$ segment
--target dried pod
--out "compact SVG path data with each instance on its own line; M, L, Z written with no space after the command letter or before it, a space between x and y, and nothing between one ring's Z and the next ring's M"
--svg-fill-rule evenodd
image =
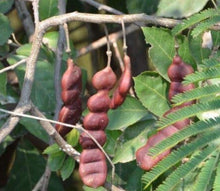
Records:
M189 74L193 73L194 71L194 70L191 65L187 64L183 62L180 56L176 55L173 59L173 61L171 65L169 66L168 71L168 77L169 77L171 81L176 82L182 82L184 77Z
M132 80L131 68L130 57L126 55L124 57L124 65L125 67L124 72L123 72L119 82L119 88L118 86L119 92L122 96L126 96L131 86L131 78Z
M92 79L92 83L93 87L97 89L98 90L103 90L101 89L109 90L113 88L117 80L116 76L112 69L110 69L112 68L108 66L106 67L102 70L98 72L94 75Z
M76 89L82 89L82 81L81 76L82 78L81 69L79 67L74 64L72 59L68 59L67 62L67 69L64 73L62 77L61 82L62 91Z
M180 82L171 82L170 86L169 91L168 97L172 104L172 100L173 96L177 95L175 94L184 93L186 91L187 91L191 90L195 88L194 84L191 83L187 85L184 85Z
M97 144L90 138L92 137L89 137L84 131L80 136L79 143L82 145L83 149L89 149L98 148ZM103 146L105 144L106 140L106 136L104 131L103 130L99 130L97 131L88 131L88 133L94 137L101 146Z
M107 125L108 125L108 120L109 122L108 118L107 113L104 112L100 113L92 113L92 112L85 116L85 117L83 121L83 125L85 129L90 130L104 130Z
M107 90L101 90L99 91L94 95L90 97L87 103L88 109L92 112L107 112L109 109L110 101L111 101L108 94L110 92Z
M100 186L104 185L107 175L107 166L105 157L103 153L103 152L98 149L86 149L81 153L80 158L79 173L82 180L84 184L90 187L96 188Z

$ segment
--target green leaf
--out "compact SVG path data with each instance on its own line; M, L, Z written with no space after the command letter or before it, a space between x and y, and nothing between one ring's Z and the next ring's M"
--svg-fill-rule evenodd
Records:
M186 157L192 153L205 146L219 138L220 136L218 133L220 133L220 130L211 130L209 131L208 131L193 141L187 144L182 146L176 150L172 151L167 157L162 160L150 171L145 173L142 178L142 181L145 185L146 183L145 188L149 187L153 181L154 181L161 175L165 172L171 167L175 165L185 157Z
M195 169L198 165L213 153L216 149L216 147L208 147L202 151L198 154L193 157L192 158L190 161L184 164L179 167L168 176L163 183L164 184L159 185L159 187L155 190L157 191L172 190L173 187L183 178L190 172Z
M67 179L73 172L75 165L75 161L72 157L68 157L64 162L64 163L60 171L61 175L63 181Z
M202 45L202 35L199 36L195 38L192 37L192 35L187 36L189 37L189 46L190 52L194 59L198 67L200 67L203 60L209 58L210 54L211 54L211 50L208 48L204 48L200 45Z
M0 46L7 42L7 41L11 34L12 33L12 29L9 22L8 18L1 13L0 14L0 26L1 30L0 41Z
M214 183L213 188L214 191L219 191L220 189L220 180L219 182L220 178L220 162L218 162L216 173L215 179Z
M55 51L57 47L58 37L59 36L58 32L54 31L50 32L48 32L44 35L43 39L43 43L47 45L47 47L48 47L54 51Z
M135 91L139 99L146 108L151 112L157 116L162 116L166 110L167 111L169 108L169 104L167 98L167 83L165 83L163 79L156 73L150 72L144 72L134 78L135 86Z
M6 96L6 90L7 78L6 73L1 73L0 76L0 83L1 81L0 86L0 95L2 95ZM0 62L0 70L3 68Z
M32 134L36 137L42 140L46 143L49 143L49 135L47 133L41 126L37 120L35 120L27 118L22 118L20 121L21 124Z
M50 168L51 171L56 171L60 169L63 165L66 155L63 151L58 151L60 152L53 153L49 155L48 160L48 164Z
M187 17L202 10L208 1L208 0L193 1L189 0L183 0L185 1L179 0L161 0L158 6L158 9L156 14L159 16L169 17L180 18Z
M43 20L50 17L57 15L59 11L58 10L58 0L50 0L44 1L46 0L40 0L39 3L39 12L40 20Z
M219 125L220 121L220 118L217 118L213 119L209 119L205 121L199 121L192 124L186 128L185 128L181 130L169 137L159 143L150 149L149 152L153 155L157 155L163 152L169 148L171 148L178 144L180 142L185 140L190 137L194 135L196 135L205 131L209 131Z
M77 145L78 143L79 138L80 134L78 130L74 129L72 129L66 136L67 143L73 146L73 147Z
M206 86L205 87L201 87L190 90L183 93L177 94L172 98L172 102L175 103L177 103L179 105L185 102L191 101L194 100L198 100L205 97L212 96L216 96L220 91L220 85L216 84L212 85Z
M121 134L123 132L119 130L105 130L107 138L107 140L104 146L104 150L109 154L107 155L114 156L115 152L116 147L117 149L118 139Z
M138 121L142 118L147 116L150 120L152 117L143 105L136 99L128 96L125 101L120 107L115 110L111 110L108 112L109 122L108 126L107 127L108 130L120 130L124 129Z
M187 75L184 79L183 84L195 83L200 81L204 81L208 79L220 78L220 67L212 67L208 69L200 72L196 71L197 72Z
M173 124L178 121L180 121L184 119L192 117L199 114L203 112L214 110L216 110L220 108L220 99L216 99L207 102L194 104L186 107L184 107L174 112L169 114L165 117L161 118L161 119L158 123L158 125L160 126L160 130L161 129L169 125Z
M54 81L54 68L52 64L46 61L46 59L43 61L39 61L36 63L35 80L34 80L32 89L31 98L34 104L42 111L46 112L50 112L54 110L55 106L55 102ZM17 69L15 70L19 80L19 84L22 88L23 81L24 79L25 69L26 69L25 65L21 65L15 68ZM10 64L13 64L18 61L23 57L20 56L15 56L8 59L8 60Z
M29 142L25 141L24 143L23 139L17 150L16 155L15 162L12 169L10 173L10 176L6 187L5 190L16 191L20 190L25 191L29 191L33 189L33 188L44 172L45 167L46 165L46 161L41 156L38 152Z
M127 8L130 14L139 13L154 14L157 9L158 4L158 0L153 0L155 1L149 0L127 0L126 2Z
M192 33L191 33L194 38L201 34L202 33L206 30L213 26L215 24L219 22L220 22L220 16L213 16L215 17L210 17L212 18L208 19L205 21L197 25L192 31Z
M184 30L204 20L208 18L217 14L218 14L218 10L217 12L216 9L207 9L190 17L185 20L184 20L179 24L175 26L172 30L172 33L174 36L180 33Z
M11 8L14 2L14 0L1 0L0 3L0 13L4 13L3 14L8 12Z
M60 152L60 148L58 144L57 146L56 142L55 144L53 144L46 148L43 152L43 154L49 154L47 155L54 154Z
M124 163L129 162L135 159L135 153L137 149L138 149L146 143L148 133L152 126L154 126L154 121L152 120L145 120L147 121L142 121L133 125L126 129L122 136L120 138L121 142L117 144L116 152L114 157L112 161L114 163Z
M216 166L216 165L218 158L215 154L214 156L212 156L207 160L202 168L194 185L193 191L204 191L208 190L208 187L211 181L212 180L210 180Z
M84 185L83 188L84 191L106 191L108 190L104 188L104 187L92 188Z
M168 29L149 27L144 27L142 28L145 38L146 42L151 44L151 48L149 50L149 56L155 68L162 77L168 81L170 81L167 75L167 70L171 63L172 63L173 57L175 54L174 43L174 39L171 33ZM190 54L188 41L186 37L182 36L178 36L177 41L179 45L179 54L182 58L184 62L190 63L194 68L194 63L193 59Z

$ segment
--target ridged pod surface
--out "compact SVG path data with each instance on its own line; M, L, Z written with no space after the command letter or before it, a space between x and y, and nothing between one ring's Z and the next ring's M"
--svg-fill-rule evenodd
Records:
M114 86L116 82L116 76L112 70L108 65L107 67L100 71L95 74L92 79L92 84L97 91L97 93L90 97L87 103L88 108L90 112L84 117L83 124L84 127L91 136L102 146L106 143L106 136L104 130L108 124L109 119L107 113L108 112L110 103L109 92ZM82 180L84 184L90 187L95 188L104 185L107 175L107 169L106 160L104 155L95 142L89 137L87 133L83 132L80 136L79 142L83 148L83 152L81 154L80 158L79 173Z
M67 68L62 77L61 82L61 89L62 87L61 97L63 101L63 106L59 114L59 122L67 123L72 125L76 124L79 120L81 116L82 112L82 106L81 99L80 95L82 90L82 76L81 69L77 66L74 64L73 60L69 58L67 61ZM65 136L70 130L71 132L71 128L61 125L57 124L55 127L61 136Z

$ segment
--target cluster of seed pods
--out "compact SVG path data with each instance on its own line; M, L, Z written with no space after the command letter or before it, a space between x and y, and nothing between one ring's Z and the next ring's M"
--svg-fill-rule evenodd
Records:
M81 116L82 112L81 95L80 96L82 89L82 76L81 69L73 63L73 60L69 58L67 61L67 68L62 77L61 82L61 89L62 87L61 97L63 101L64 104L59 114L59 116L58 121L61 122L70 124L74 125L78 122ZM62 137L63 136L64 136L72 129L58 124L56 125L56 129Z
M114 92L112 99L109 96L109 91L115 86L117 79L115 74L112 70L110 66L105 67L104 69L98 72L94 75L92 79L92 83L93 87L97 90L97 93L90 97L87 103L88 108L89 112L85 117L83 121L83 125L87 132L95 138L98 143L102 146L106 143L106 136L104 130L107 125L109 120L107 114L109 108L114 109L121 105L124 101L129 89L131 85L131 72L130 59L126 54L124 58L125 64L125 68L119 80L119 83ZM103 153L97 145L91 138L87 133L83 132L80 137L80 143L83 149L80 157L80 161L79 172L82 180L84 184L90 187L96 188L100 186L104 185L107 175L107 168L106 161L105 157Z
M182 120L175 123L159 131L154 135L149 138L144 146L140 148L136 151L136 159L137 163L141 168L145 170L149 170L154 167L157 163L169 154L171 150L169 149L160 154L156 157L153 158L152 156L148 155L149 151L149 149L168 137L190 124L190 119L186 119ZM168 96L171 103L172 103L172 97L178 93L182 93L186 91L194 89L194 84L184 85L183 86L182 82L185 76L194 72L194 71L191 65L184 63L179 55L175 55L173 59L172 64L169 66L168 71L168 78L169 76L171 82L169 90L169 96ZM167 114L172 113L183 107L193 104L196 101L190 101L192 102L187 102L180 105L172 108L165 113L164 116L169 115Z

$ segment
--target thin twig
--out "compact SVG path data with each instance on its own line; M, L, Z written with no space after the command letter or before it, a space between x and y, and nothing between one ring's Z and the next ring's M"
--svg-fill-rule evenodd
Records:
M111 62L112 52L110 48L110 43L108 31L107 27L104 23L103 27L104 25L105 36L106 34L107 46L107 52L106 50L107 58L107 66L110 67Z
M35 26L37 29L39 22L39 10L38 12L39 4L39 0L32 0L32 4L34 17Z
M16 126L20 119L19 116L10 116L7 120L3 125L0 130L0 143L4 140L7 135L9 135L14 128ZM15 110L13 111L20 114L22 114L26 112L31 108L29 103L28 105L28 103L23 106L17 106Z
M39 191L39 190L43 191L47 191L48 184L49 182L49 178L51 174L51 170L50 170L48 165L46 165L45 170L43 174L35 186L32 190L33 191ZM45 186L46 184L46 188L45 190ZM47 180L46 182L44 181Z
M25 63L27 59L23 59L14 64L0 70L0 74L10 70L12 70L19 66L20 65Z
M66 50L64 50L68 53L72 52L71 51L70 46L70 42L69 33L68 26L65 22L63 26L65 32L66 42Z

